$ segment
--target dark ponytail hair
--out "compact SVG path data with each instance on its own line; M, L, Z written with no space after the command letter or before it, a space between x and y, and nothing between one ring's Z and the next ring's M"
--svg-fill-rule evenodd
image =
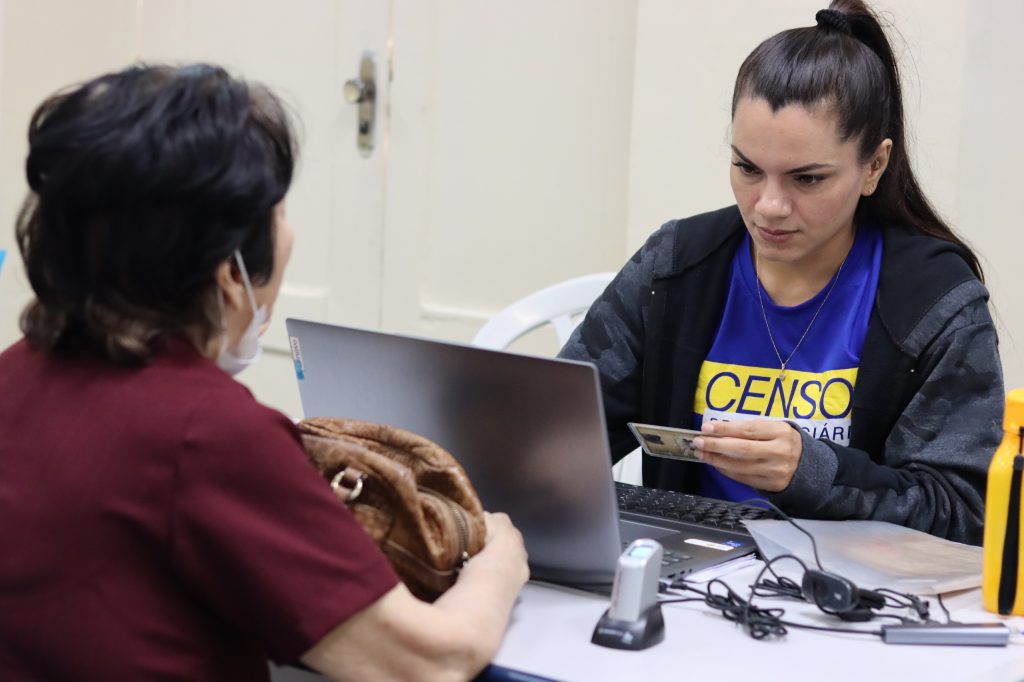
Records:
M291 122L280 101L265 87L236 79L217 66L197 64L185 66L136 66L100 77L47 99L35 112L30 123L26 176L31 191L17 219L17 239L35 297L22 314L21 328L30 344L47 352L86 352L120 364L144 364L150 356L153 344L170 334L183 334L201 348L222 329L214 276L217 267L239 249L254 285L265 282L274 270L274 207L285 195L291 181L296 154Z
M746 97L765 100L774 112L792 103L811 108L824 104L836 111L841 140L858 140L860 161L866 162L885 138L893 140L889 163L874 193L859 200L856 218L886 225L899 226L956 244L979 279L983 280L983 272L977 256L953 231L937 213L922 191L911 166L907 148L900 76L894 53L877 16L862 0L833 0L828 9L817 13L818 26L783 31L762 42L743 62L737 76L732 103L733 115L740 99Z

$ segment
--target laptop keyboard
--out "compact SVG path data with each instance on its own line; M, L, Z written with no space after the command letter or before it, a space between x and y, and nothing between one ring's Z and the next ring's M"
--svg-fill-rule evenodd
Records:
M678 492L645 487L615 482L619 511L631 512L673 520L677 520L749 535L741 521L759 519L775 519L782 518L771 509L746 505L739 505L729 502Z

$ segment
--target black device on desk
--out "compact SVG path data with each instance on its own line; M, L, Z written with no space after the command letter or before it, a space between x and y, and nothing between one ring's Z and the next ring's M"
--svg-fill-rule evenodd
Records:
M657 539L666 550L662 577L677 577L756 551L754 540L741 528L731 528L630 510L620 516L611 474L611 462L597 372L591 364L490 350L455 343L289 319L287 326L305 416L347 417L391 424L429 437L453 454L467 472L486 509L508 513L525 538L533 578L562 584L610 587L617 561L625 545L639 538Z

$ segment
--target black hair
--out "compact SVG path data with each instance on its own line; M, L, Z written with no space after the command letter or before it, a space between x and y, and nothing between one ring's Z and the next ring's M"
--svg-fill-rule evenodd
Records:
M201 347L222 330L214 271L238 249L254 284L266 282L274 268L274 207L286 194L292 178L296 154L292 124L282 104L266 87L236 79L217 66L197 64L179 67L139 65L97 78L43 101L31 118L26 171L30 192L17 219L17 240L35 296L21 316L21 328L31 345L50 352L92 352L120 364L145 364L155 341L172 334L183 334Z
M907 146L899 68L890 43L876 14L862 0L833 0L828 9L817 14L818 26L786 30L765 40L748 56L739 69L732 99L733 116L740 98L764 99L774 112L792 103L809 108L827 106L836 112L841 140L858 140L860 162L866 162L885 138L893 140L889 163L874 193L860 198L855 218L875 222L881 226L894 225L936 237L956 245L976 275L983 281L983 272L977 256L937 213L922 191L911 166Z

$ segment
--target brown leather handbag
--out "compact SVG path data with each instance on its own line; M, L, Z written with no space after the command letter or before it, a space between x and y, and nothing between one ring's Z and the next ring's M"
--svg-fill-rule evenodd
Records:
M351 510L358 521L384 552L409 590L421 599L433 601L454 583L459 570L469 558L481 550L485 539L484 513L478 496L464 471L452 455L435 443L414 433L386 425L355 420L318 417L301 420L298 424L308 458L329 482L335 493Z

